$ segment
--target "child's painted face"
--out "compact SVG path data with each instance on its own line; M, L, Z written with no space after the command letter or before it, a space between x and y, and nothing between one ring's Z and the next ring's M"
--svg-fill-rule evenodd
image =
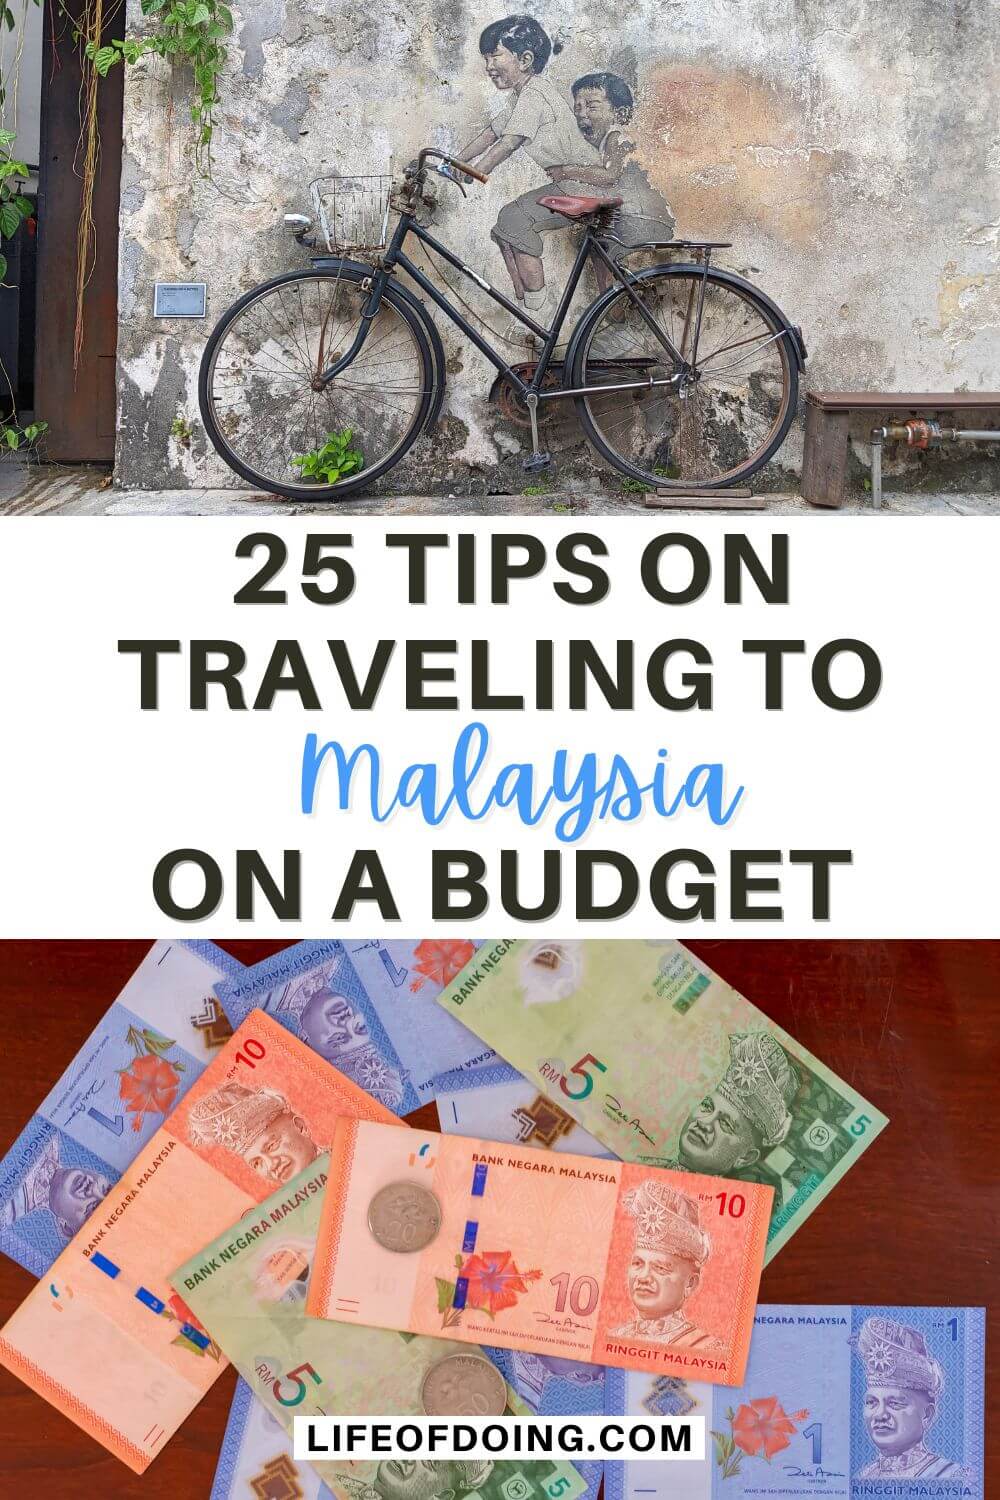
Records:
M583 87L574 96L574 110L579 130L587 140L595 144L620 123L615 109L611 104L604 90L599 87Z
M515 87L532 74L533 54L529 51L518 56L501 44L492 52L484 55L487 76L498 90L505 91Z

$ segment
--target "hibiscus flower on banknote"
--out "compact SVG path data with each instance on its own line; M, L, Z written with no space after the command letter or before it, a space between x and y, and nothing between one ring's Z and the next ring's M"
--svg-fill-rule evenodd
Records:
M172 1341L173 1345L183 1348L201 1358L207 1357L215 1363L220 1363L222 1356L221 1348L211 1337L207 1330L180 1295L175 1293L167 1299L166 1307L162 1315L168 1321L175 1320L182 1325L182 1330ZM207 1343L192 1341L183 1330L186 1326L205 1336Z
M485 1312L492 1318L505 1309L516 1306L520 1296L527 1292L529 1282L541 1279L541 1270L520 1271L514 1262L510 1251L474 1253L467 1258L456 1256L457 1282L452 1282L437 1277L438 1307L443 1314L442 1327L452 1327L460 1321L461 1307L466 1305L477 1311ZM464 1283L464 1294L460 1306L456 1308L456 1289Z
M176 1066L161 1057L149 1053L136 1057L129 1069L119 1072L119 1093L128 1113L132 1115L132 1129L137 1132L141 1129L147 1114L166 1115L172 1111L176 1099L179 1083Z
M417 976L410 983L411 991L417 992L429 978L443 988L449 984L471 959L475 951L475 945L469 940L439 940L425 939L418 943L414 950L414 968Z
M769 1462L774 1455L789 1447L791 1438L797 1432L799 1424L808 1418L808 1411L802 1410L788 1415L776 1397L753 1399L736 1410L727 1409L726 1416L730 1424L730 1435L712 1430L717 1462L723 1479L740 1475L743 1456L762 1457Z

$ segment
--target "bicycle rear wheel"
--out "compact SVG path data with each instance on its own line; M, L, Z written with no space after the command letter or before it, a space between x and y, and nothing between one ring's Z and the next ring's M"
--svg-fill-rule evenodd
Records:
M634 481L651 487L682 490L733 486L747 479L767 462L784 440L796 410L799 370L786 327L770 304L739 278L689 265L655 267L639 276L636 290L647 312L692 369L684 382L635 391L596 393L576 398L578 414L588 438L607 461ZM584 317L567 382L574 386L601 386L644 378L666 379L676 371L669 355L624 288L598 300Z
M334 501L367 486L398 463L416 440L432 408L435 363L422 321L392 286L388 286L359 354L339 375L324 385L318 377L351 347L369 297L366 274L353 266L338 266L286 273L244 295L223 316L210 337L200 366L199 395L202 416L213 447L233 470L256 487L293 498ZM364 468L335 482L304 482L293 459L319 450L328 439L350 433L350 447L361 454Z

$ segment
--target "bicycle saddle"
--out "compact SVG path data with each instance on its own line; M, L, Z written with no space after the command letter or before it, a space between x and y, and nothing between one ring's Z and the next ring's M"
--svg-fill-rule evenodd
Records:
M565 195L548 195L537 200L541 206L574 220L589 216L600 210L622 207L623 200L620 196L608 197Z

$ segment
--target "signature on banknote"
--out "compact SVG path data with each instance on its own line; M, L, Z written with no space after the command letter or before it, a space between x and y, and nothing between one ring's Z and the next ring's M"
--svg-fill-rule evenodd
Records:
M591 1323L580 1323L569 1317L555 1317L543 1312L536 1312L535 1317L537 1322L549 1324L564 1330L588 1330L594 1325Z
M614 1122L624 1126L650 1143L655 1144L653 1138L643 1127L638 1117L629 1118L626 1111L618 1099L610 1094L605 1094L604 1112L607 1117Z

